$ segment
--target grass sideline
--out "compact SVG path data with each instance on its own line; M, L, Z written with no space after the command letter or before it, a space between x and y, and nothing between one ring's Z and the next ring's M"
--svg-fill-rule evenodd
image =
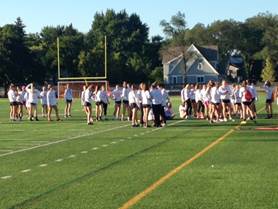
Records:
M175 120L170 122L167 128L155 129L130 128L128 122L105 121L96 123L92 128L86 125L85 117L80 108L80 102L76 100L74 106L73 113L74 117L60 122L49 123L44 120L37 122L31 122L27 121L14 123L8 122L8 101L1 99L0 104L0 155L8 152L49 144L49 146L44 146L22 152L0 157L0 208L40 209L47 208L56 209L100 209L119 208L126 202L173 169L192 157L228 131L238 125L240 121L210 125L207 121L190 120L186 121ZM278 208L278 195L277 152L278 132L272 131L258 131L254 129L258 126L278 126L277 118L270 120L265 120L261 114L257 126L250 122L246 125L239 127L223 141L197 160L171 178L136 204L133 208L183 209L188 208L241 209ZM172 99L177 112L179 101L178 96ZM263 107L263 99L259 100L258 107ZM53 142L65 140L59 144ZM64 103L61 102L60 111ZM276 113L278 108L274 104ZM108 113L111 113L111 105Z

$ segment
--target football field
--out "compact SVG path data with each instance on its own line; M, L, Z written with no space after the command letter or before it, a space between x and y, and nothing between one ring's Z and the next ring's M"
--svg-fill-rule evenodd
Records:
M38 122L25 121L12 123L8 119L8 101L4 99L0 100L0 209L115 209L119 208L158 209L278 209L278 130L256 130L257 127L278 127L277 117L270 120L265 119L264 100L262 97L256 106L260 112L256 125L251 120L245 125L240 125L240 121L221 123L210 125L208 121L190 120L171 120L165 128L131 128L130 123L111 120L97 122L92 126L87 126L85 116L81 109L79 99L74 102L73 117L62 121L49 123L44 119ZM179 104L179 98L174 96L172 100L176 111ZM59 109L62 114L63 104L61 100ZM109 114L111 119L112 105L110 105ZM274 112L278 111L277 105L274 104Z

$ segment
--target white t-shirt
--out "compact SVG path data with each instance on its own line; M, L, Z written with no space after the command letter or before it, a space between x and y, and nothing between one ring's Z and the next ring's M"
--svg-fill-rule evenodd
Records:
M183 90L182 88L181 94L181 98L182 102L184 102L188 100L189 98L189 90L185 88Z
M196 89L195 93L195 97L197 103L199 101L203 102L203 97L202 90L198 89Z
M80 97L81 101L81 105L84 106L85 102L85 91L84 89L81 93L81 99Z
M131 104L136 103L137 105L137 101L138 101L136 96L136 92L132 90L131 90L128 95L128 100L130 105Z
M47 105L50 106L56 106L57 104L56 92L53 90L49 90L47 93Z
M168 93L165 89L161 89L162 98L163 98L162 102L162 106L165 107L167 103L169 97Z
M84 95L84 101L91 104L92 102L92 92L88 89L86 89Z
M216 88L215 86L211 88L210 93L211 98L211 102L215 104L220 103L220 96L217 86Z
M100 93L99 97L100 95L100 99L103 103L108 104L109 103L109 99L106 91L102 91L101 89Z
M232 91L230 87L231 86L220 86L218 90L220 95L220 99L223 100L229 100L231 99Z
M249 85L248 87L250 90L251 95L252 93L252 98L255 99L253 98L257 98L257 94L256 87L252 85Z
M41 104L43 105L47 105L47 91L41 91L40 96L41 100Z
M38 104L40 93L37 89L34 89L33 93L31 90L28 90L29 95L28 97L28 101L31 105L31 103L36 104Z
M189 91L189 95L188 95L191 100L195 100L195 89L190 89Z
M8 98L10 103L15 102L16 102L16 92L14 90L10 89L8 92Z
M142 104L145 105L151 105L151 96L149 91L147 90L148 91L143 91L141 92L142 98Z
M274 88L272 87L266 86L265 84L264 88L266 93L266 100L271 100L272 99L273 91L274 93Z

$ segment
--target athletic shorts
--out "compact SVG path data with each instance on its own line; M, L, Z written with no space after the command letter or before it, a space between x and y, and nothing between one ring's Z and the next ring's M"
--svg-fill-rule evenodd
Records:
M16 104L22 106L24 104L21 102L19 102Z
M12 102L11 101L10 106L18 106L18 103L16 102Z
M241 105L241 103L235 103L235 105Z
M242 105L250 106L252 102L250 101L241 102L244 104Z
M67 98L66 103L72 103L72 100L68 100Z
M144 108L151 108L151 105L144 104L143 107Z
M224 99L221 101L225 104L230 104L232 102L228 99Z
M195 104L196 102L197 101L193 99L192 98L191 103Z
M129 101L127 100L123 100L123 104L128 105L129 103Z
M38 104L34 103L31 103L32 106L36 106Z
M210 103L215 106L217 106L221 104L219 103L212 103L214 102Z
M92 106L91 103L87 102L85 102L84 106L87 107L91 107Z
M132 103L129 105L131 109L138 108L137 104L136 103Z
M121 105L121 101L115 101L115 104L120 105Z
M103 102L99 101L97 103L96 101L96 106L99 106L103 104L101 103Z
M273 100L272 99L268 99L267 98L266 103L269 104L273 103Z

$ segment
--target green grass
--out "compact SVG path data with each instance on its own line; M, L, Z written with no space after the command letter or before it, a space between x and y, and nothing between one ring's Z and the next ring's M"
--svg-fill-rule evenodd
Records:
M240 121L210 125L207 121L190 120L186 121L172 120L167 127L162 129L155 129L131 128L129 122L105 121L96 123L92 126L87 126L85 117L80 108L80 102L76 101L73 111L73 118L58 122L49 123L44 120L37 122L31 122L27 121L12 123L8 121L8 104L6 100L0 100L0 155L7 153L11 150L15 151L60 141L57 143L0 157L0 177L12 176L8 179L0 179L0 209L7 209L13 208L20 209L102 209L118 208L130 199L176 167L193 156L214 141L239 124ZM277 153L278 132L272 131L255 131L256 126L278 126L277 119L266 120L261 117L256 125L251 122L239 128L231 135L200 158L178 173L139 202L132 208L183 209L269 209L278 208L278 192ZM173 97L174 105L177 109L179 102L179 98ZM257 107L263 108L263 98ZM27 169L32 169L26 173L20 172ZM55 161L62 158L61 162ZM45 167L39 166L46 163ZM63 105L61 101L61 111Z

